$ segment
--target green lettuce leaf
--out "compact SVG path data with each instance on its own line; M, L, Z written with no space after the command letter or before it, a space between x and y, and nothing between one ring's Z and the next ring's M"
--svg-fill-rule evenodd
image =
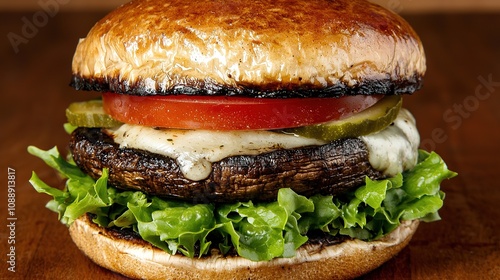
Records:
M404 220L420 219L424 221L439 220L438 210L443 206L444 194L440 189L440 184L443 180L456 176L436 153L419 152L419 163L411 170L385 180L373 180L366 178L365 184L354 191L338 197L316 195L309 198L298 194L288 188L280 189L276 202L262 203L242 202L227 204L195 204L151 197L139 191L121 191L107 184L108 170L103 168L100 179L95 180L81 171L70 158L65 160L55 148L45 151L29 146L28 151L41 159L67 179L64 191L48 186L33 172L30 182L37 191L53 197L46 207L57 213L62 224L71 225L77 218L86 213L92 213L96 223L104 227L130 228L139 233L144 240L172 254L180 253L192 258L208 254L211 248L219 248L223 254L232 250L242 257L256 261L261 261L281 257L293 257L297 248L307 242L307 232L322 231L332 235L344 235L365 240L377 239L392 231Z

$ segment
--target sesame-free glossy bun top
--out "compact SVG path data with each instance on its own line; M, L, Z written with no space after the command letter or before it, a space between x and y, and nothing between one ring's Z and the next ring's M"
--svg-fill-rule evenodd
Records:
M73 86L78 89L104 91L142 95L171 94L222 95L242 95L262 97L319 97L364 94L394 94L411 93L420 87L426 69L424 52L420 40L410 25L399 16L379 6L363 0L233 0L138 0L127 3L106 16L93 27L86 38L80 40L73 59Z

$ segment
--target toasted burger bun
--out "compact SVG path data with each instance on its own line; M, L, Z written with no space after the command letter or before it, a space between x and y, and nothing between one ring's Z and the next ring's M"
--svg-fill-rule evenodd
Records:
M420 88L425 70L425 57L421 42L412 27L396 14L363 0L237 0L231 1L217 0L181 1L140 0L128 3L107 15L92 28L87 37L79 42L73 60L73 86L77 89L140 95L167 95L171 94L247 96L276 98L297 97L333 97L364 94L396 94L411 93ZM97 264L130 277L152 279L339 279L359 276L381 265L406 246L419 222L407 222L381 240L370 242L351 240L334 245L309 245L299 248L294 258L278 258L271 261L254 262L240 257L221 255L217 253L199 258L171 255L138 238L124 238L112 230L99 227L85 215L73 223L70 229L71 236L78 247Z
M313 0L309 1L293 0L216 1L208 0L191 1L173 0L167 2L159 0L131 1L107 15L93 27L86 38L81 40L75 52L73 63L73 86L78 89L116 92L143 95L162 94L245 95L263 97L318 97L364 94L393 94L410 93L419 88L426 68L423 47L417 35L407 22L397 15L376 5L363 0Z
M145 279L293 279L350 279L361 275L376 268L400 252L409 242L419 223L418 221L404 222L394 231L380 240L369 242L357 240L350 240L334 245L309 245L299 248L295 257L291 258L280 258L262 262L255 262L239 257L215 255L199 258L190 258L179 255L171 255L155 247L144 241L136 239L127 239L93 223L89 217L85 215L75 221L71 226L69 231L74 242L88 257L101 266L129 277Z

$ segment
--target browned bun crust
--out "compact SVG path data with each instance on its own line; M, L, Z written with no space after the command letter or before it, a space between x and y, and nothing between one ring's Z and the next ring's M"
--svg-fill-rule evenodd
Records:
M244 95L260 97L321 97L362 94L394 94L411 93L420 87L425 70L425 55L419 38L407 22L397 15L365 0L246 0L220 1L204 0L194 1L172 0L167 2L159 0L137 0L124 5L106 16L93 27L86 38L80 41L74 56L72 85L78 89L104 91L143 95L164 94L227 95Z
M199 258L190 258L178 255L171 255L143 241L132 241L118 237L110 231L94 224L86 214L74 222L70 228L71 237L75 243L88 257L101 266L129 277L145 279L290 279L347 279L356 277L376 268L394 256L407 245L418 226L418 221L405 222L389 235L378 241L366 242L358 240L349 240L332 246L318 245L312 245L300 247L295 258L280 258L265 262L255 262L239 257L226 257L218 255Z

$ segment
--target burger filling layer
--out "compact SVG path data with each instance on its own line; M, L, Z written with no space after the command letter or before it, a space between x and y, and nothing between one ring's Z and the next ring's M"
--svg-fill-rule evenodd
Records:
M357 138L365 143L368 150L370 164L385 175L386 179L374 180L367 176L363 184L340 195L300 195L287 186L280 188L274 201L262 202L243 201L224 203L195 203L158 197L138 190L120 190L109 184L110 170L103 167L96 179L82 171L72 159L61 156L56 148L45 151L30 146L28 152L42 159L67 179L64 190L48 186L34 172L30 181L37 191L54 197L46 206L58 214L62 223L69 225L86 213L93 213L93 221L100 226L132 230L140 235L142 239L171 254L182 254L189 257L208 255L216 248L223 255L231 251L242 257L255 261L261 261L294 256L297 249L308 241L308 235L319 231L329 235L368 240L381 238L396 229L402 222L413 220L433 221L439 219L438 211L443 205L444 194L440 189L440 183L444 180L456 176L437 154L418 150L419 138L413 117L405 110L401 110L392 124L381 131ZM210 172L212 163L221 158L237 155L266 153L275 150L314 146L324 147L324 141L275 132L227 132L207 133L203 131L160 130L135 126L123 125L119 128L107 130L122 147L130 147L168 156L176 160L186 177L196 180L205 178Z
M150 196L140 191L121 191L108 184L109 169L103 169L101 177L95 180L81 171L75 164L61 156L55 147L47 152L30 146L29 152L41 158L68 180L64 190L48 186L34 172L30 181L38 192L48 194L54 198L46 206L58 214L62 223L70 225L81 216L90 213L94 215L93 222L103 227L112 227L134 230L146 241L171 254L182 254L189 257L208 255L216 248L222 255L233 252L242 257L255 261L261 261L295 256L297 249L308 241L308 234L319 231L334 236L343 236L364 240L372 240L380 238L395 230L404 221L415 220L432 221L440 219L437 212L443 205L444 194L440 189L441 181L455 176L437 154L420 151L416 167L388 179L374 180L367 178L364 184L354 190L339 196L325 195L302 196L287 188L280 189L275 201L256 203L250 201L219 204L195 204Z
M123 124L119 128L107 130L121 147L139 149L170 157L176 160L184 176L191 180L201 180L207 178L212 171L211 167L212 163L230 156L243 155L256 155L280 149L288 149L325 144L324 141L291 134L278 133L269 131L217 131L195 130L160 129L137 125ZM376 169L391 177L406 170L412 169L416 163L418 155L419 136L413 116L407 110L402 109L393 124L380 132L360 137L368 147L370 164Z

